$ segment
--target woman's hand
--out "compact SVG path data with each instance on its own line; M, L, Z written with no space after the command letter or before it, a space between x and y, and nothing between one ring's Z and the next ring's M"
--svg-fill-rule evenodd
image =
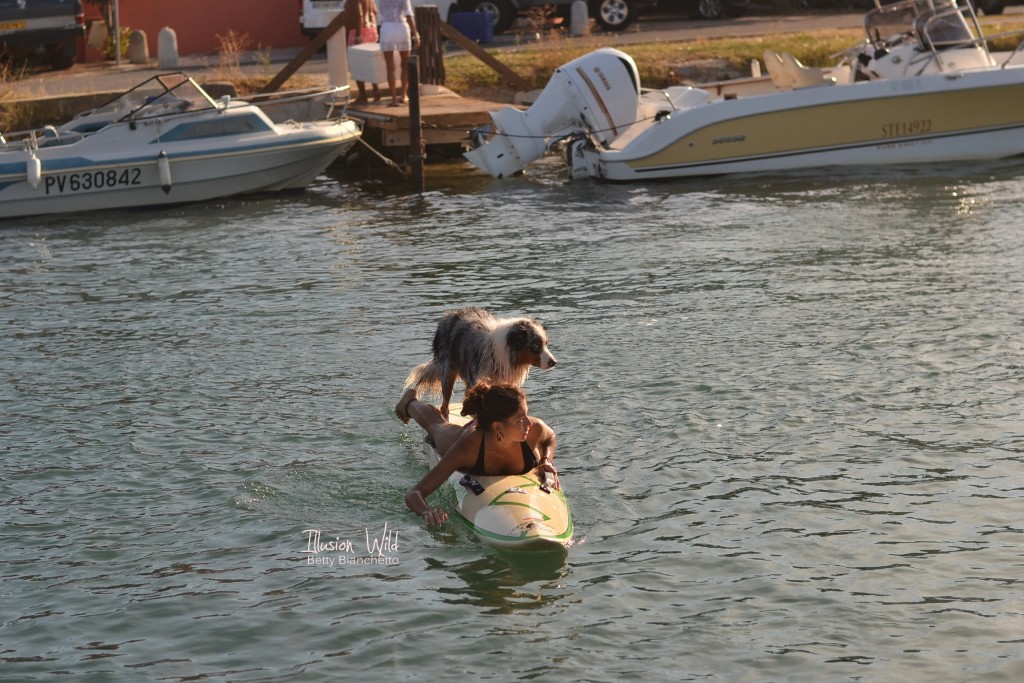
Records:
M558 477L558 472L552 461L548 459L544 459L538 464L537 469L541 482L556 490L560 490L560 483Z
M421 514L421 517L426 521L428 525L438 525L442 524L447 520L448 515L444 509L434 507L436 508L430 508Z

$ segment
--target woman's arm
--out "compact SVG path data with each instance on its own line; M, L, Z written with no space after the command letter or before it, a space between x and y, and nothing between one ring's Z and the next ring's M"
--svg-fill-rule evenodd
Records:
M438 525L446 521L448 515L442 508L430 506L425 499L446 481L451 474L461 467L471 467L475 462L475 452L471 445L474 440L467 435L456 442L433 468L415 485L408 492L405 499L407 507L425 520L428 525ZM476 440L477 448L480 440ZM467 455L470 460L467 464Z
M530 435L533 436L536 430L536 440L535 445L539 453L539 457L537 469L543 473L550 473L553 479L552 484L553 488L560 489L557 469L552 462L557 444L557 439L555 433L544 421L537 418L531 418L532 422Z
M549 460L553 459L557 443L557 439L555 433L543 420L531 416L531 429L529 435L529 443L539 451L540 460Z

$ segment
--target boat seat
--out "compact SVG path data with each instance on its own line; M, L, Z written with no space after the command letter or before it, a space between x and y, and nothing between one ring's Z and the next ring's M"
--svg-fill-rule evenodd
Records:
M788 90L793 89L794 85L781 55L770 49L766 49L763 56L766 68L773 84L780 90Z
M809 67L805 66L790 53L783 53L779 56L783 64L783 68L794 88L812 87L829 84L835 84L835 79L830 77L826 78L822 69L815 67Z

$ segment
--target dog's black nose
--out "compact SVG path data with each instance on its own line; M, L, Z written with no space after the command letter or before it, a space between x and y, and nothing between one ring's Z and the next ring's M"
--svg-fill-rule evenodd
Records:
M556 364L557 366L557 360L553 358L549 360L549 367L554 367Z

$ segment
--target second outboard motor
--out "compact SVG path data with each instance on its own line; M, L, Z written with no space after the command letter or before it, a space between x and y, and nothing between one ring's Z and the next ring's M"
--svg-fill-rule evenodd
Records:
M587 133L605 147L637 120L640 97L639 74L634 61L627 54L612 48L602 48L559 67L535 103L526 112L508 106L489 115L497 131L491 139L464 155L472 164L498 178L516 173L544 155L548 138L559 137L575 132Z

